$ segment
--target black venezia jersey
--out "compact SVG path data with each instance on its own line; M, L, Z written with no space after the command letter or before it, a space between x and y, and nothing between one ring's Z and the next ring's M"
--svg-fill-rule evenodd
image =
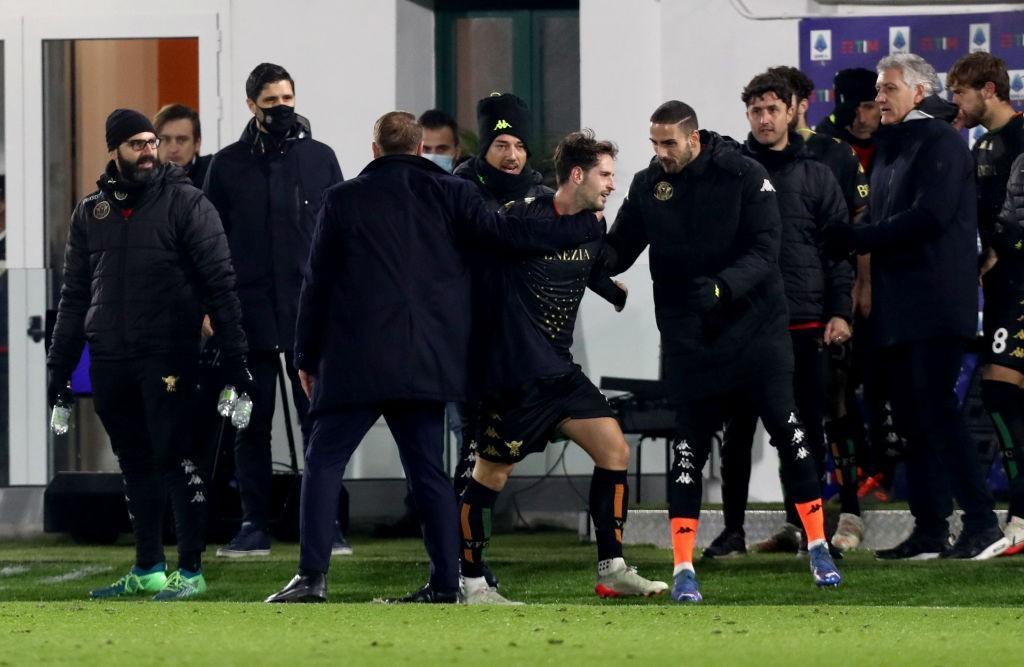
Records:
M973 145L972 152L975 157L978 204L978 227L985 249L989 248L997 217L1001 210L1006 196L1006 188L1013 161L1024 149L1024 115L1016 114L1010 121L1001 127L986 133Z
M603 237L580 246L540 256L518 255L495 257L483 280L489 306L477 316L487 320L474 325L474 333L482 338L477 345L480 355L475 364L483 395L493 395L522 386L539 378L561 375L574 370L571 350L577 313L585 291L588 287L613 304L624 305L626 295L611 279L605 270L605 246ZM510 213L523 218L553 218L558 216L552 195L511 202L506 206Z

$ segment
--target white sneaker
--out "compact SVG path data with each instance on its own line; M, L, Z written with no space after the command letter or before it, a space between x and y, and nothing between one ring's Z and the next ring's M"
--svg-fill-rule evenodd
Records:
M832 538L831 543L842 552L846 552L857 548L863 540L865 527L862 518L854 514L848 513L841 513L836 531Z
M647 580L639 575L635 567L631 567L626 564L623 558L615 558L608 569L604 574L598 573L595 589L595 593L602 598L641 596L651 596L661 594L668 590L669 586L664 582Z
M1004 529L1004 535L1009 542L1009 547L1000 555L1005 556L1015 555L1024 551L1024 518L1015 516L1010 517Z
M520 601L513 601L506 598L499 593L497 589L489 586L484 577L468 578L462 577L462 585L465 604L470 605L525 605Z

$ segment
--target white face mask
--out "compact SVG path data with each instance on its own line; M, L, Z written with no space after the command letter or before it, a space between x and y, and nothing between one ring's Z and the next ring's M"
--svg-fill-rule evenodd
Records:
M454 168L454 157L450 155L432 154L423 154L423 157L433 162L449 173L452 173Z

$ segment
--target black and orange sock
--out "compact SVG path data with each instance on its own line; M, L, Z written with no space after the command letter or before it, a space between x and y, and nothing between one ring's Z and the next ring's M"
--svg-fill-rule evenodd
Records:
M671 534L674 562L674 575L685 569L693 571L693 555L699 521L698 518L672 517L670 521Z
M474 479L470 479L463 494L459 507L460 519L460 531L462 546L460 555L462 575L468 578L484 577L483 564L483 553L489 543L490 532L489 517L499 493L484 486Z
M825 542L825 533L823 504L821 498L802 503L795 503L795 508L800 518L807 540L808 548L812 548L817 545Z
M589 494L589 509L595 528L595 535L599 562L623 556L622 535L627 513L628 499L627 470L618 471L595 467L593 472Z

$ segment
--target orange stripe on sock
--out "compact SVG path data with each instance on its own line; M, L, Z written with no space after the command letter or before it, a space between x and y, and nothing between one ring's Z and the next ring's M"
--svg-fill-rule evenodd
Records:
M671 536L673 549L674 563L677 567L680 563L692 563L694 547L699 521L695 518L687 518L677 517L670 520Z
M461 523L462 537L467 540L472 540L473 538L472 532L469 521L469 513L471 508L468 503L463 502L461 509Z
M808 542L825 539L824 519L823 504L820 498L804 503L795 503L795 507L800 517Z
M616 484L615 487L613 511L614 511L614 518L622 520L624 514L623 509L624 504L625 486L624 484Z
M620 543L622 543L622 531L619 529L615 529L614 533L615 535L616 540Z
M473 563L472 552L470 549L464 549L463 556L463 560L468 563Z

